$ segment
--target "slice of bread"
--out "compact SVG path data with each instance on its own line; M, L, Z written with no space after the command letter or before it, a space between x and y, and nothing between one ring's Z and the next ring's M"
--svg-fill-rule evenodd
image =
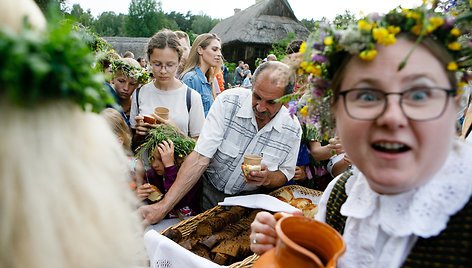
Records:
M146 115L142 116L145 118L143 119L144 121L145 122L149 124L156 124L156 119L154 117Z
M251 165L242 163L241 167L244 177L245 175L246 179L250 172L255 171L261 171L261 165Z
M162 199L163 195L157 187L153 185L150 186L154 189L154 193L153 191L148 197L149 200L154 201L160 201L158 200Z
M291 205L301 210L310 204L312 204L311 200L306 198L297 198L293 199L289 202L290 204Z
M280 194L278 196L283 198L287 201L284 202L290 203L291 200L295 198L294 197L292 191L284 188L282 188L282 190Z
M314 218L318 211L318 206L314 204L308 204L307 206L302 209L303 215L310 218Z

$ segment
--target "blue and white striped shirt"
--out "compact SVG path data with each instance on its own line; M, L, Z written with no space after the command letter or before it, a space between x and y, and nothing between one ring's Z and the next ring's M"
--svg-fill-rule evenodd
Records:
M230 194L235 194L245 191L257 190L258 186L246 184L241 169L244 154L259 155L263 157L262 163L266 164L270 172L280 170L289 180L293 177L295 170L301 136L301 128L297 118L291 118L287 110L283 105L274 118L259 131L252 109L252 91L240 87L222 92L216 99L208 114L196 145L195 151L211 159L206 173L211 183L220 191Z

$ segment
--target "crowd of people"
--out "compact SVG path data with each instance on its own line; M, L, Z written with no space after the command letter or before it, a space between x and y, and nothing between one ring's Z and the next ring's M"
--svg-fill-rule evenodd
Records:
M454 47L461 28L422 7L384 17L369 17L343 32L325 26L311 44L296 39L287 47L285 59L280 61L272 53L253 71L240 59L234 73L233 88L225 90L227 69L223 60L221 40L213 33L199 34L191 44L186 32L161 29L149 39L145 57L135 58L130 50L121 56L111 51L95 56L96 69L105 74L104 82L97 73L84 74L79 72L93 65L88 54L77 54L75 61L62 63L63 69L84 84L80 88L49 67L25 72L34 81L43 81L44 75L40 70L50 71L47 81L55 81L56 87L44 88L45 82L25 84L29 88L20 99L13 92L17 83L25 83L25 77L1 76L5 86L0 92L1 127L0 140L2 195L0 205L2 237L0 267L132 267L144 259L140 238L144 228L170 218L194 216L217 205L227 197L269 192L285 185L298 184L323 192L316 219L328 224L341 233L346 245L346 252L337 263L341 267L386 267L442 265L470 266L472 253L472 169L468 162L472 149L469 144L472 116L467 88L470 65L460 53L468 44ZM336 125L324 137L307 135L307 126L317 122L300 120L297 116L306 112L317 92L329 88L331 95L328 100ZM19 16L0 23L20 36L2 34L2 38L12 38L12 43L36 42L22 36L24 29L18 24L24 14L31 25L28 34L39 36L48 31L41 13L32 1L22 0ZM259 255L276 246L275 217L267 212L260 212L251 226L251 249ZM423 27L420 23L403 23L417 14L434 18L428 28L428 36L414 35L414 26ZM240 166L248 154L262 156L261 170L243 174ZM377 45L360 50L344 40L357 34ZM36 46L57 47L46 34L46 40ZM0 13L10 13L12 7L3 3ZM36 59L45 56L32 49L29 56ZM54 57L43 66L56 65ZM63 38L67 42L75 42L71 35ZM291 110L304 99L297 112ZM370 34L377 31L385 31L385 35ZM165 109L167 113L158 113L156 109Z

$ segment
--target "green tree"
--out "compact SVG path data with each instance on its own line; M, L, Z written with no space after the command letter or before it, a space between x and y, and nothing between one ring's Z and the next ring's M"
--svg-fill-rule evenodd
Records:
M47 15L49 13L47 12L48 8L52 5L50 4L55 5L63 12L65 11L65 4L66 0L35 0L35 2L39 7L42 11L43 13Z
M309 31L313 31L316 25L316 21L313 20L315 19L309 19L311 20L306 19L302 19L301 22Z
M193 15L192 15L189 10L186 15L173 11L170 13L166 14L166 17L168 21L173 21L175 22L177 26L175 29L173 27L172 29L177 30L177 29L185 32L189 32L192 28Z
M279 42L272 45L272 50L268 52L270 53L268 54L274 54L280 62L286 55L285 51L289 43L290 45L291 41L295 39L295 33L291 32L287 34L288 39L283 39L279 41Z
M125 24L126 28L127 35L131 37L149 37L159 30L168 26L168 23L162 10L161 3L154 0L132 0L129 7L129 11L127 19Z
M207 15L195 15L192 23L191 30L196 34L201 34L210 32L210 30L221 20L217 19L213 19Z
M98 35L103 36L120 36L125 35L125 27L126 15L122 14L118 15L111 11L107 11L109 12L104 12L98 17L94 23L94 29Z
M70 13L70 16L74 18L75 20L84 26L89 27L91 27L94 21L93 15L91 13L90 9L89 9L85 12L81 7L79 4L74 4Z

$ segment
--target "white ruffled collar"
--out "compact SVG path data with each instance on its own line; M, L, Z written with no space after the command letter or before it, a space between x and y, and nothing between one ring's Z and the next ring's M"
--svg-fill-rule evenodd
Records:
M438 235L445 228L450 217L462 209L469 200L472 193L472 166L469 161L472 157L472 146L464 143L455 142L444 166L434 176L430 181L420 187L401 194L393 195L382 195L375 192L370 188L363 174L356 170L346 185L347 200L341 208L341 215L361 219L368 218L372 220L388 234L394 236L408 236L413 234L425 238Z

